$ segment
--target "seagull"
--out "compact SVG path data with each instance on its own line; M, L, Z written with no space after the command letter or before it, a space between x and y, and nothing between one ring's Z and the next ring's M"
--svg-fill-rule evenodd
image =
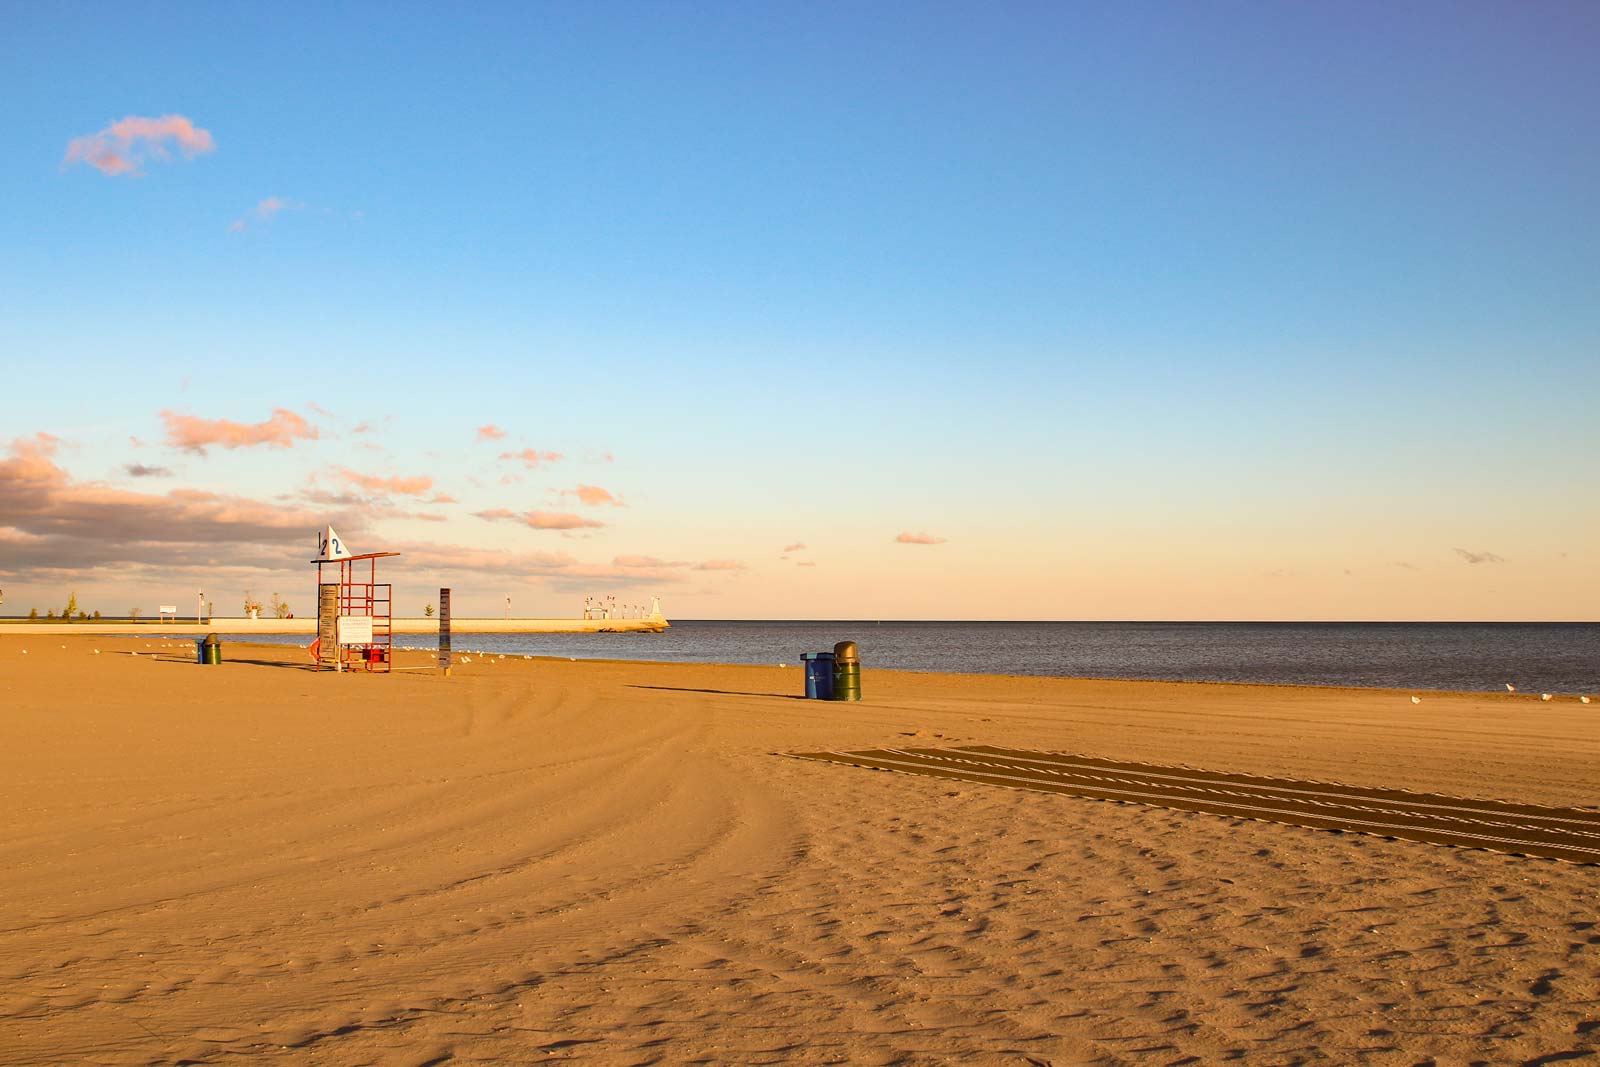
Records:
M1549 693L1541 693L1541 700L1547 702L1553 699L1553 695Z
M1506 683L1505 687L1508 692L1516 692L1516 687L1510 683Z
M1587 704L1591 703L1591 698L1586 695L1580 697L1580 701L1584 704Z
M1413 695L1410 699L1412 704L1420 704L1422 699L1418 696Z

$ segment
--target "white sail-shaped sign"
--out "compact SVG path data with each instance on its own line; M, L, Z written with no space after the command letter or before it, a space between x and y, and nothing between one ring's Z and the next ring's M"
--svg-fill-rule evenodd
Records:
M331 561L351 558L352 554L334 529L329 524L318 536L319 543L317 561Z

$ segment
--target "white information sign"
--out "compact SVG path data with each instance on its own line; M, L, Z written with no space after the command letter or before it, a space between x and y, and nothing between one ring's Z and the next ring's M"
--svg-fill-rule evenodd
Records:
M176 614L177 610L176 605L158 605L158 614Z
M337 620L337 642L342 645L371 644L373 640L373 620L371 616L356 616L340 615Z
M334 529L329 525L318 535L318 560L335 560L351 558L352 554Z

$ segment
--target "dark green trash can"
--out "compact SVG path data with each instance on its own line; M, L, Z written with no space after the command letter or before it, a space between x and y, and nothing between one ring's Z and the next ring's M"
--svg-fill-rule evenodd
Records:
M215 633L208 634L200 643L200 660L201 664L216 665L221 664L221 642Z
M861 697L860 662L858 647L854 641L841 641L834 646L833 677L833 690L830 699L845 701L859 701Z

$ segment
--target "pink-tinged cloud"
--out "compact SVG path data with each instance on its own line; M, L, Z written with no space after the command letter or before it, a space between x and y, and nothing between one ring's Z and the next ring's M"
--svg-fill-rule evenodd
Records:
M606 505L625 508L626 504L622 500L603 488L594 486L580 484L573 490L565 491L562 495L575 495L584 504L590 506L601 506Z
M740 561L725 559L713 559L696 564L693 569L700 571L736 571L746 569L746 565Z
M945 543L947 539L922 532L915 533L907 532L901 532L894 540L897 544L920 545L936 545Z
M478 427L476 431L476 438L480 441L495 441L503 439L506 435L505 431L491 423Z
M137 175L146 161L152 159L165 160L171 157L171 148L175 148L187 159L213 151L216 145L210 132L194 125L189 118L179 115L167 115L159 117L128 116L94 133L75 138L69 142L62 166L86 164L109 176Z
M807 549L807 544L797 542L785 546L782 551L786 553L801 551Z
M434 483L432 478L425 476L403 477L399 476L385 477L360 473L346 468L338 468L336 474L344 481L370 492L420 496L430 491Z
M454 504L458 502L456 498L445 493L441 492L435 494L429 501L429 503L438 504Z
M291 448L296 440L319 438L319 432L301 416L286 409L275 409L270 418L260 423L246 424L224 419L209 420L167 411L160 412L167 429L167 443L182 450L205 456L207 447L216 446L231 449L263 445L283 449Z
M287 209L302 209L307 205L275 196L270 196L259 201L251 211L233 222L229 228L231 232L244 232L252 223L263 224L270 222L277 214Z
M519 514L504 508L497 508L473 513L475 517L488 521L517 521L534 529L545 530L567 530L605 527L603 522L568 513L554 513L535 510Z
M815 567L817 564L813 561L798 562L797 565L799 567Z
M617 567L629 569L658 569L681 568L689 566L688 561L670 561L647 555L619 555L614 558L613 563Z
M560 461L563 457L561 453L550 451L541 452L532 448L526 448L517 452L503 452L498 457L503 460L515 460L520 462L530 469L536 468L543 463Z
M404 553L408 573L429 572L439 574L460 573L463 586L480 581L486 576L494 576L505 580L544 584L566 591L583 594L593 593L597 587L629 588L671 585L683 581L683 572L665 568L625 567L615 564L584 563L565 553L507 551L413 542L402 542L387 546Z
M567 530L585 528L597 528L604 527L606 523L568 513L555 513L539 511L530 511L522 516L522 522L535 529L550 530Z
M153 494L76 481L52 460L60 442L43 434L12 441L8 457L0 460L0 514L8 527L25 535L20 546L8 547L5 563L41 569L84 569L112 563L163 566L203 564L221 557L235 564L259 562L289 563L304 556L305 530L315 529L322 516L282 504L189 489Z

